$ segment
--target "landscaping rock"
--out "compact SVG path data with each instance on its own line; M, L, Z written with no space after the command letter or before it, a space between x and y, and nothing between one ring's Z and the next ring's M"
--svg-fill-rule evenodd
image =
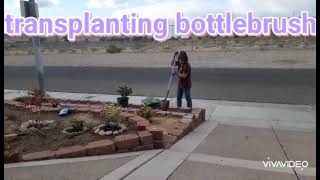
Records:
M151 133L147 131L140 131L138 132L140 144L143 145L152 144L153 142L153 138Z
M111 154L115 152L115 145L113 141L107 140L100 140L102 141L98 141L92 142L85 146L87 153L89 156L98 155L102 155Z
M99 133L100 129L101 128L96 128L98 129L95 129L94 133L97 134Z
M87 154L86 151L85 147L78 145L69 147L62 148L60 149L55 152L56 156L56 158L68 158L81 157L86 155Z
M120 133L117 131L113 131L113 135L118 135Z
M123 124L118 125L120 126L121 130L126 131L127 129L127 127Z
M39 152L29 153L22 156L22 160L25 161L32 161L43 160L54 159L55 157L55 153L52 151L41 151L43 152Z
M115 137L115 142L117 149L123 149L130 148L134 148L134 147L139 145L139 137L137 135L133 134L123 134L125 135L120 135Z
M109 136L113 134L113 132L112 131L108 131L104 134L108 136Z
M97 133L101 136L105 135L105 131L103 130L101 130Z

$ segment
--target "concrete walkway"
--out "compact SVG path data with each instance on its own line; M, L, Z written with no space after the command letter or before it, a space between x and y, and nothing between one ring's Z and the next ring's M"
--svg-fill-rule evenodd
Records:
M175 180L185 179L196 180L221 179L225 180L234 179L240 180L255 179L282 179L303 180L316 179L316 108L311 106L298 106L278 104L214 101L194 99L194 107L206 107L206 121L170 148L166 150L157 150L92 157L20 163L5 165L4 174L5 179L87 179L113 179L162 180L166 179ZM70 99L116 102L116 96L108 95L49 92L49 96ZM304 168L276 167L265 167L263 161L307 161L309 166ZM24 95L25 91L4 90L5 99L11 99ZM142 97L130 97L130 102L134 104L141 104Z

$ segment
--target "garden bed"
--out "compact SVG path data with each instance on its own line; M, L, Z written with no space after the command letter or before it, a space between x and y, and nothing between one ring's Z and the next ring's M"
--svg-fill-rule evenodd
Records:
M194 109L190 112L171 108L169 111L154 110L154 116L148 119L138 116L137 111L141 106L131 105L127 108L121 108L121 123L126 126L126 130L117 135L101 135L94 133L94 128L101 124L101 112L105 103L97 102L55 100L59 104L54 106L47 104L42 105L40 114L37 107L33 105L29 106L17 101L4 101L4 112L5 163L62 158L69 158L94 155L99 155L126 152L144 150L168 148L175 143L203 121L205 116L205 109ZM70 127L73 120L83 120L88 128L88 131L78 134L66 134L61 132L67 127ZM53 122L52 127L46 127L46 129L34 129L27 133L21 133L21 124L31 121L48 122ZM71 114L65 117L58 116L59 111L63 108L67 103L71 110Z

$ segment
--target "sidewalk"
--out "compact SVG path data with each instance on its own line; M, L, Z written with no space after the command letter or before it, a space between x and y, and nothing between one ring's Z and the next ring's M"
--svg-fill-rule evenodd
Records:
M217 101L194 99L194 107L206 107L206 121L170 148L166 150L158 150L91 157L10 164L5 165L4 174L5 179L81 179L85 180L98 179L135 179L140 180L144 179L161 180L168 179L173 180L188 179L192 180L229 179L245 180L250 179L284 179L303 180L316 179L316 111L314 106L295 106L291 105ZM85 94L49 92L49 96L68 99L102 101L109 101L116 102L116 96L110 95ZM308 168L283 168L265 167L262 161L269 161L274 161L308 161ZM23 95L25 91L4 90L5 99L11 99ZM139 104L144 97L130 97L130 103ZM174 98L170 104L174 104Z

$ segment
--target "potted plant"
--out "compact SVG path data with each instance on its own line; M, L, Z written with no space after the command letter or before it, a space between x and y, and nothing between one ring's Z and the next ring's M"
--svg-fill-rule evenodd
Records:
M128 107L129 97L128 97L131 93L132 95L132 88L130 88L125 85L121 86L120 85L118 91L117 89L118 93L122 96L120 97L118 97L117 100L118 104L122 107Z

